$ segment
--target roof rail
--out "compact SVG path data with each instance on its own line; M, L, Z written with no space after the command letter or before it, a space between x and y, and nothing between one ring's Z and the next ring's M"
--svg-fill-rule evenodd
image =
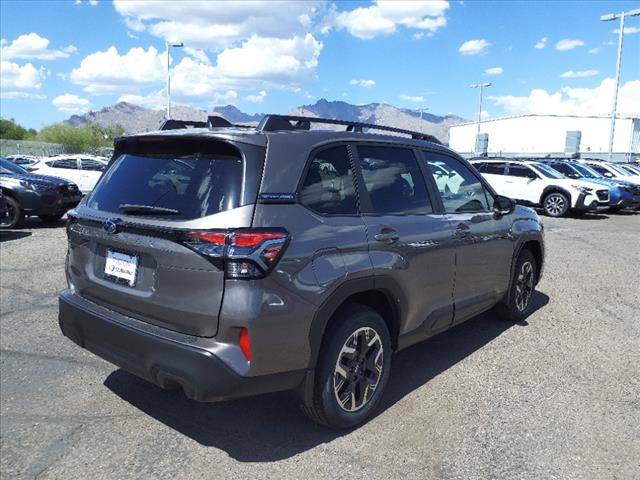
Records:
M398 133L411 136L411 138L441 144L441 142L434 136L424 133L380 125L366 123L341 120L299 116L281 115L274 115L270 114L264 116L257 128L258 131L266 132L288 130L310 130L311 124L316 123L347 126L346 131L363 132L363 128Z

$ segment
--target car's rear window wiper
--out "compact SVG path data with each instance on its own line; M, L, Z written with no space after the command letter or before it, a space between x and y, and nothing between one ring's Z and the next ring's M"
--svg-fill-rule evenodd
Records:
M168 208L155 206L151 205L129 204L120 204L119 209L128 214L149 215L175 215L180 213L179 210Z

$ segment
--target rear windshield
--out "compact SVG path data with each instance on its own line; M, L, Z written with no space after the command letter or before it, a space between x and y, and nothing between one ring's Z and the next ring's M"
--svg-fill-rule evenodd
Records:
M151 154L138 152L121 154L101 179L88 200L88 206L103 211L130 215L161 216L168 220L192 220L236 208L242 205L242 195L244 162L239 153L227 148L223 153L155 153Z

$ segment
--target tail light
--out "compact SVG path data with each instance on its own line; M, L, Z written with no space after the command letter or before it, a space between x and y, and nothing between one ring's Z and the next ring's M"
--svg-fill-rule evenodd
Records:
M207 257L213 261L222 263L227 277L235 279L250 279L261 278L267 275L275 266L285 250L289 240L289 233L283 229L277 229L261 230L253 229L251 230L236 230L228 231L224 230L200 231L190 232L184 243L200 254Z
M40 170L38 169L40 168L35 167L29 167L25 170L30 173Z

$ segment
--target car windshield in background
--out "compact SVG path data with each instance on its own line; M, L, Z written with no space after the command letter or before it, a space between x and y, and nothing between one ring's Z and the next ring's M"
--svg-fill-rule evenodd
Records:
M28 173L21 167L5 159L0 159L0 174L13 174L24 175Z
M243 174L243 160L239 157L214 154L204 154L178 157L174 154L154 154L149 156L140 154L122 154L100 181L88 201L89 207L104 211L122 214L154 216L165 216L171 211L170 219L195 219L232 209L240 206Z
M631 174L625 170L617 165L610 164L607 166L619 174L623 176L628 176Z
M576 163L572 163L571 166L586 178L604 178L604 177L594 170L587 166L582 164Z
M545 176L549 178L553 178L557 179L564 178L564 176L550 167L544 164L540 163L533 163L529 165L533 167Z

